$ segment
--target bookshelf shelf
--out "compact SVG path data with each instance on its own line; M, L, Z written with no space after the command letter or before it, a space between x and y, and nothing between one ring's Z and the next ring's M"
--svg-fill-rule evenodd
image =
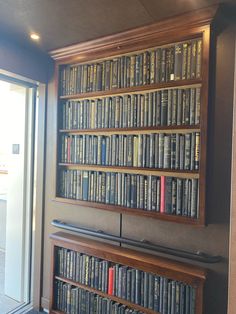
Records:
M194 225L201 225L197 219L188 217L174 215L163 213L153 211L145 210L138 208L130 208L122 206L88 201L78 200L60 197L55 197L54 201L67 204L85 207L93 208L101 210L111 211L124 214L151 218L161 220L179 223Z
M115 290L108 294L106 289L97 289L88 284L84 283L82 277L79 276L79 272L83 273L87 266L80 263L78 257L72 258L78 254L81 260L88 261L87 265L92 265L95 260L101 263L109 263L108 267L114 267L116 265L132 272L132 269L152 277L165 278L169 284L173 283L179 286L185 285L195 291L195 298L194 313L198 314L202 314L203 294L203 288L206 277L206 270L203 268L171 260L146 253L92 240L61 232L50 235L52 246L51 282L50 309L50 313L64 313L57 310L57 304L61 304L57 298L61 298L60 287L68 285L72 288L81 290L101 297L126 306L131 309L140 311L144 313L161 313L162 311L154 309L154 303L150 308L141 306L141 301L134 303L124 298L117 297ZM160 292L152 296L161 302L159 298L169 298L168 294L165 296ZM68 269L73 269L71 275L69 270L63 266L69 256L71 256L72 264L67 264ZM101 274L99 278L109 279L109 274L105 277L105 268L101 268ZM115 281L115 277L112 277L113 289L119 289L119 284ZM160 280L160 284L152 288L164 289ZM77 261L79 268L75 267L74 261ZM153 293L155 289L147 288ZM189 297L185 302L191 302ZM185 293L180 297L186 297ZM76 280L71 278L81 278ZM125 280L120 278L116 280ZM92 273L94 271L89 268ZM139 296L138 290L136 290Z
M146 168L132 167L114 166L92 165L79 164L65 163L59 163L58 165L61 167L66 167L69 169L75 169L91 171L115 172L122 173L130 173L144 175L154 175L158 176L162 175L167 176L171 176L175 175L176 177L183 178L199 178L199 174L198 171L188 170L182 170L166 169Z
M189 79L187 80L179 80L167 82L153 84L149 84L140 86L136 86L124 88L116 88L108 90L103 91L89 92L71 95L60 96L58 97L62 100L72 100L70 99L77 100L89 99L100 98L110 96L116 96L135 93L148 92L160 90L164 89L179 88L197 87L201 86L203 80L199 79Z
M165 133L170 134L174 132L175 133L185 133L196 132L200 132L200 126L198 125L180 125L178 126L162 126L154 127L124 128L110 128L88 129L61 129L60 128L59 133L80 134L84 135L91 134L99 135L120 134L139 134L160 133Z

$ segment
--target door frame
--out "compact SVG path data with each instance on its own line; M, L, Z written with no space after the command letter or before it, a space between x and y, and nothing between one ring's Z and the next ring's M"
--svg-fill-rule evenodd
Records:
M236 291L236 39L235 42L235 53L234 76L234 84L233 117L232 140L232 155L231 178L231 201L230 222L229 245L229 277L228 275L229 280L228 289L228 314L236 314L236 303L235 299Z
M44 204L45 167L45 149L46 127L46 105L47 85L4 70L0 70L0 79L8 82L33 88L37 88L37 92L36 101L34 109L34 134L32 140L34 143L33 169L32 188L32 201L31 224L32 228L31 237L31 256L30 279L31 281L29 294L30 296L30 302L19 307L14 313L25 313L30 309L41 309L42 279L43 243L43 234Z

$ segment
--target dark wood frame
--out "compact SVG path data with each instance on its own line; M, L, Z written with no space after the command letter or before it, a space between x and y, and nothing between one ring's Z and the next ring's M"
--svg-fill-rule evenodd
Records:
M119 206L85 201L67 199L56 196L54 200L58 202L68 203L68 204L108 210L121 213L155 218L175 222L188 223L193 225L204 226L206 222L205 208L206 204L206 168L207 146L207 130L208 110L209 94L208 96L209 76L210 38L213 19L217 12L218 6L210 7L172 18L150 25L138 28L121 33L60 49L51 52L52 57L56 60L56 73L55 77L56 91L58 88L58 78L59 66L63 64L72 64L88 62L133 52L177 42L188 40L195 38L201 37L203 41L202 62L202 68L201 79L180 80L170 82L116 89L65 96L56 96L59 104L61 99L76 99L100 97L136 92L156 90L163 88L193 86L197 84L201 84L201 97L200 124L197 129L201 132L200 143L200 165L198 173L199 175L199 218L194 219L180 216L164 214L137 209L133 209ZM140 132L144 130L150 131L154 128L138 128L121 129L67 130L58 130L58 133L97 134L100 132L113 132L118 133L123 131L127 132L132 131ZM188 130L188 127L182 126L178 127L156 127L155 131L168 130ZM175 171L158 170L163 175L176 175ZM60 165L58 163L57 167L66 167L83 168L79 165L70 165L66 164ZM112 166L116 173L121 167ZM128 173L136 168L126 167ZM185 171L178 171L178 175L188 173ZM105 167L96 166L101 172ZM144 168L143 173L151 170ZM196 175L194 171L190 171L191 174ZM192 129L197 128L194 125ZM154 173L158 171L153 169Z
M125 265L156 274L188 284L196 288L196 314L203 314L203 289L206 278L206 269L184 263L173 261L166 258L160 257L145 253L113 245L92 240L61 232L59 232L50 235L51 241L51 262L50 295L49 313L59 314L63 312L53 309L54 291L53 286L54 278L74 285L96 293L97 294L111 299L122 304L124 304L134 309L140 310L150 314L158 313L142 307L120 298L106 294L94 289L61 277L56 276L55 271L55 251L56 247L61 247L76 251L103 259L113 262Z

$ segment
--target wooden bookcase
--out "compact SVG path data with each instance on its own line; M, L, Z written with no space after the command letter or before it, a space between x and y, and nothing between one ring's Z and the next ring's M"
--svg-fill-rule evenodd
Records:
M49 307L50 313L64 313L56 309L57 295L55 287L55 282L58 281L65 283L67 283L73 287L78 287L102 297L113 300L113 301L124 305L131 309L137 310L146 313L153 314L159 312L144 307L121 298L91 287L90 285L86 285L74 280L63 277L58 274L58 249L63 248L67 250L67 252L75 251L88 256L97 258L101 261L108 261L112 264L118 264L123 266L127 266L131 269L136 269L150 274L167 278L180 284L188 285L195 289L195 309L194 314L203 314L203 288L206 277L206 270L202 268L179 262L177 262L164 258L141 252L96 241L60 232L50 235L52 245L51 272L50 309Z
M149 217L164 220L195 225L205 225L206 195L207 121L209 96L208 95L211 25L218 7L210 7L206 9L172 18L150 25L118 34L56 50L50 53L56 61L56 76L58 107L58 128L56 194L55 201L62 202L85 207L95 208L127 214ZM199 146L193 146L192 151L183 150L183 154L194 154L199 157L199 166L196 170L192 165L190 171L189 166L179 169L173 167L165 169L151 166L147 167L122 165L111 165L71 162L61 160L63 146L62 138L69 138L83 136L98 136L111 137L116 134L122 141L132 135L148 138L155 135L150 134L160 134L156 137L166 136L167 140L172 136L177 138L181 137L185 139L191 134L192 143L200 133ZM142 123L138 126L134 125L127 127L116 127L101 127L97 124L86 128L71 127L65 128L65 116L68 120L68 112L72 109L66 109L65 102L86 102L90 104L97 101L105 103L106 99L119 98L124 102L125 97L150 97L154 95L162 95L163 91L169 92L172 98L174 91L178 92L182 89L190 97L191 90L200 90L200 110L199 121L191 124L187 118L178 123L171 118L171 125L165 122L164 125L147 125ZM136 59L148 52L151 59L151 52L159 50L169 54L168 59L169 63L164 65L164 69L173 72L173 62L177 60L175 56L175 50L179 43L183 49L183 43L189 46L194 50L192 42L201 41L200 59L190 62L195 66L194 62L200 62L197 75L191 75L187 80L182 71L181 79L176 79L156 82L156 78L161 68L154 68L155 79L151 78L138 86L126 86L117 79L116 84L108 89L106 85L106 76L102 84L105 90L94 90L97 88L84 89L78 94L72 84L83 78L77 73L87 73L84 69L88 66L92 74L85 74L92 86L98 84L95 79L94 67L104 63L103 71L105 72L106 61L115 65L116 60L128 59L135 55ZM121 181L126 190L130 176L141 183L134 193L147 193L149 198L156 199L157 203L166 202L162 189L161 185L166 186L160 179L173 177L169 181L169 198L171 197L171 208L168 214L165 206L160 210L155 203L154 209L145 205L145 209L138 208L136 200L132 205L123 204L123 201L114 201L110 202L111 196L108 197L108 201L100 200L78 198L75 190L73 196L61 192L63 183L67 174L72 186L78 172L91 176L91 172L104 173L104 177L111 175L109 173L118 173L115 177L121 176L123 181ZM149 190L145 192L141 179L148 183L148 176L155 177L154 183L149 183ZM181 199L179 213L176 209L177 197L176 187L179 183L180 199ZM134 64L135 69L142 69L144 77L147 73L144 66ZM114 69L110 76L112 82L117 73ZM152 194L154 190L160 191L159 198ZM128 75L141 75L131 69ZM170 153L168 143L163 149L167 148L166 156ZM152 76L152 61L150 61L150 76ZM173 97L167 105L173 107ZM122 74L125 68L127 74L127 67L120 66ZM183 110L184 100L178 102ZM99 106L96 112L103 110ZM152 109L157 107L152 102ZM101 182L97 182L97 186L101 186ZM182 198L185 197L185 204ZM90 113L94 110L90 108Z

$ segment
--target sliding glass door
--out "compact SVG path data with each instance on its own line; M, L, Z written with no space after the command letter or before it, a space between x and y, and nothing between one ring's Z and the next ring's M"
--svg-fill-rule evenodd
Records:
M0 207L2 219L2 226L0 234L0 249L2 256L0 263L0 272L4 280L0 283L0 314L4 314L18 307L30 302L31 281L32 245L32 230L33 192L34 130L36 94L36 89L35 87L3 81L0 81L0 185L0 196L5 202L4 210Z

